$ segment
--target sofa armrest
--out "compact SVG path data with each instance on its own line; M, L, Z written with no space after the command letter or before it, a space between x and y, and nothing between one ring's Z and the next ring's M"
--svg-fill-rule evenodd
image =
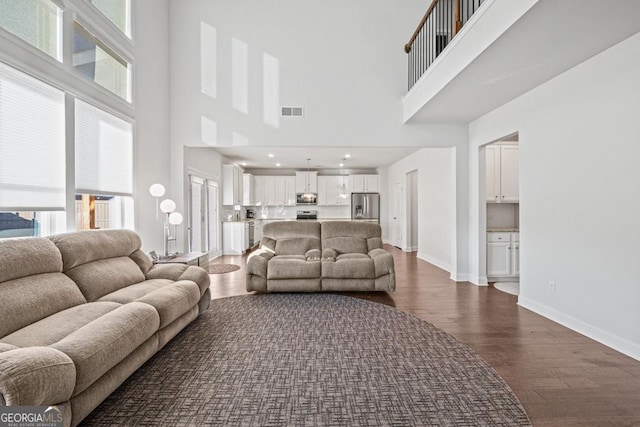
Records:
M380 248L375 248L368 252L368 255L372 258L386 254L388 254L390 253L385 250Z
M74 363L67 355L60 351L49 347L26 347L0 353L0 404L8 406L38 406L51 405L67 401L71 398L75 386L76 370Z
M208 271L198 266L189 266L185 264L173 263L168 264L155 264L145 275L146 279L165 279L175 281L186 280L190 280L196 283L200 289L201 297L210 285L210 277Z
M247 260L247 275L253 275L265 278L267 277L267 265L269 260L274 257L273 253L269 251L261 249L258 249L250 254Z
M394 260L392 255L388 252L386 250L377 248L370 251L368 254L374 262L376 278L390 273L394 273Z
M305 257L307 261L319 261L321 258L321 251L318 249L310 249L305 253Z
M337 259L338 254L336 250L331 248L324 248L322 252L322 259L331 260L335 260L336 257Z

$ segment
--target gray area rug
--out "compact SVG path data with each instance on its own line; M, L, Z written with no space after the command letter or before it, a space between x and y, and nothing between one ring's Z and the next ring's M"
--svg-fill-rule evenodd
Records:
M233 264L218 264L210 263L209 266L209 273L212 274L222 274L231 272L236 271L240 269L240 266Z
M213 300L210 308L132 376L84 421L84 425L125 426L135 425L182 426L529 426L530 422L522 406L503 379L472 350L450 335L426 322L388 306L351 297L329 294L267 294L233 297Z
M493 286L496 289L509 294L519 296L519 291L520 287L519 282L495 282Z

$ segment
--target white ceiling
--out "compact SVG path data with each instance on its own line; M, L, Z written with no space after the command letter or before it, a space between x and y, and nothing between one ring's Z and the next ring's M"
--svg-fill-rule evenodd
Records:
M280 163L280 168L287 169L307 169L307 158L310 158L309 165L311 169L338 169L340 164L347 154L352 155L345 163L345 169L373 169L391 164L417 151L423 147L278 147L246 146L240 147L214 148L220 153L231 161L237 163L246 168L253 169L266 168L270 169L277 168L276 163ZM267 156L273 154L273 159Z
M601 1L597 0L540 0L493 43L410 118L410 123L456 122L467 123L493 110L640 31L640 0ZM456 52L452 51L438 66L446 65L445 60L457 61ZM426 79L423 84L431 83Z

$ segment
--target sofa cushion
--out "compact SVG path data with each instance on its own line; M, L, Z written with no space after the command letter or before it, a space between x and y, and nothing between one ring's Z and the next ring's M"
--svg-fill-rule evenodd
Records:
M134 301L156 290L173 284L175 281L167 279L150 279L128 286L105 295L99 298L98 301L109 301L123 304Z
M50 345L60 340L94 320L112 311L121 306L121 304L110 302L97 302L83 304L69 308L53 314L43 319L22 328L7 336L0 339L0 342L13 345L20 347L43 346Z
M0 258L2 261L0 264L0 282L46 273L62 272L62 258L60 253L53 243L45 238L25 238L23 239L12 239L0 240Z
M381 229L378 224L366 222L346 221L331 221L322 223L322 248L333 248L339 253L367 253L373 249L382 247L381 233Z
M120 257L103 259L89 262L72 268L66 271L66 274L75 282L82 293L89 302L95 301L108 294L125 287L145 280L145 276L135 262L129 257L124 256Z
M325 278L363 279L375 279L375 268L373 260L369 256L361 254L350 254L346 255L339 255L335 261L329 260L322 260L322 277Z
M321 264L318 260L312 261L307 261L304 255L286 255L282 256L278 255L270 259L268 264L267 279L294 279L319 278L321 274Z
M321 249L320 234L320 223L313 221L277 221L265 225L263 229L263 241L262 246L267 250L273 251L277 255L304 255L309 249Z
M73 395L77 395L125 358L149 338L158 330L160 322L159 316L155 308L147 304L139 302L133 302L121 306L89 323L61 340L50 346L61 351L70 357L74 362L77 373L76 383Z
M2 310L0 310L0 337L8 335L32 323L36 322L62 310L87 302L74 282L68 277L61 273L42 273L7 281L0 283L0 300L2 304Z
M165 327L197 305L200 298L200 290L196 283L192 281L179 281L151 292L141 297L137 301L146 303L152 306L158 311L160 318L160 329Z
M49 238L57 247L62 255L63 263L63 271L66 272L72 268L98 260L122 257L128 257L141 248L141 241L139 236L134 232L130 230L120 229L112 230L92 230L61 234L49 237Z

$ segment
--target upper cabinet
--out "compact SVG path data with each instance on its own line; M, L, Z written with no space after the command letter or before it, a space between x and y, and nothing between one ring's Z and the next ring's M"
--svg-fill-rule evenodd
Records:
M222 174L223 196L223 205L243 205L243 170L239 167L235 165L222 165Z
M291 205L295 205L296 195L296 177L292 176L254 176L254 203L266 206L276 206L281 205L286 206Z
M486 154L486 201L497 203L515 203L519 202L519 174L518 145L505 145L498 144L487 146L485 150Z
M296 193L304 193L308 192L313 193L318 193L317 172L315 171L296 171Z
M256 201L255 196L255 180L253 175L245 173L243 176L243 205L248 206L254 206Z
M375 193L379 192L379 180L378 175L372 174L360 174L356 175L349 175L349 182L350 192L359 193L357 192Z
M350 205L350 201L348 185L348 178L345 176L318 176L317 180L318 184L318 206ZM343 183L346 188L346 197L342 198L340 196Z

